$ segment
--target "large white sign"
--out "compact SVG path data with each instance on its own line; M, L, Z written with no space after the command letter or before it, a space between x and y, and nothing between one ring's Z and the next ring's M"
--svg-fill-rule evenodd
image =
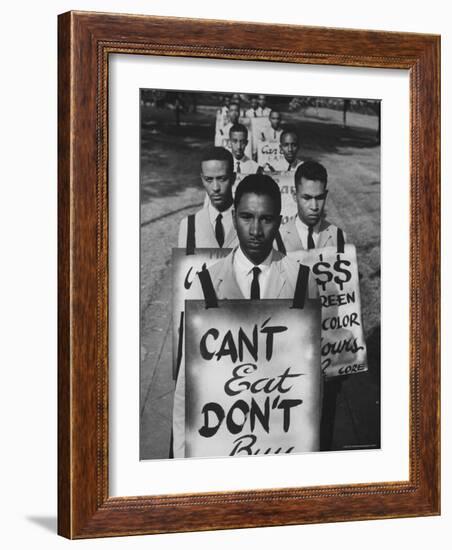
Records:
M327 378L332 377L358 373L368 371L366 343L364 339L356 249L354 245L348 244L344 246L344 252L338 252L337 247L329 247L291 252L287 255L311 267L312 274L318 286L320 296L322 316L321 329L321 354L322 370Z
M186 301L185 332L186 404L185 457L198 457L273 454L286 454L319 450L319 438L321 401L320 338L320 313L317 301L307 300L304 309L291 309L292 300L268 300L254 301L246 300L220 301L218 308L206 309L204 301Z

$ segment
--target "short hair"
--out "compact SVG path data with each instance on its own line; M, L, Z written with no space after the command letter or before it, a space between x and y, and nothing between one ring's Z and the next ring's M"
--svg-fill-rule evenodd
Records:
M202 156L201 160L201 164L204 162L214 160L227 162L228 168L228 172L232 174L234 165L233 158L231 152L223 147L210 147L205 150Z
M241 132L245 133L247 139L248 137L248 132L247 128L243 124L237 123L233 125L232 125L229 131L229 135L230 135L234 132Z
M255 194L259 196L269 196L274 202L277 208L278 215L281 211L281 193L278 185L269 175L263 174L249 174L242 179L236 188L234 200L234 209L237 210L242 196L246 194Z
M299 139L298 134L295 128L290 126L284 128L280 136L280 142L281 144L284 137L285 135L291 134L295 135L297 139L297 142L299 142Z
M298 188L301 183L301 179L304 178L308 180L319 181L324 184L325 188L327 187L327 180L328 178L327 171L323 165L313 160L309 160L302 163L296 170L294 178L296 188Z

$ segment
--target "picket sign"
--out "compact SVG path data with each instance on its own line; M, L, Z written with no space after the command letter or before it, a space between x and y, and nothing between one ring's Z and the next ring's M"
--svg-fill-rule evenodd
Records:
M281 224L283 225L289 221L289 219L297 214L297 207L295 195L295 181L294 179L295 171L282 171L278 172L267 173L278 184L281 194L281 210L282 220Z
M364 338L356 248L353 244L340 245L336 247L329 247L289 252L288 256L303 264L310 266L312 274L318 286L321 304L321 361L323 374L329 378L364 372L368 370L366 342Z
M292 300L219 300L216 307L206 308L205 300L190 300L185 302L185 457L235 456L307 452L319 450L322 375L320 368L320 314L318 301L306 299L302 309L293 307Z
M258 152L258 148L259 144L262 140L262 133L271 126L268 116L263 117L249 118L251 131L250 133L252 137L252 153L256 155Z
M259 165L265 168L266 165L270 165L275 168L280 166L284 160L284 156L281 150L279 139L278 141L265 141L259 140L257 147L257 161Z
M231 252L231 248L195 248L193 253L187 254L186 248L172 248L172 303L173 367L172 369L173 379L176 379L180 367L183 362L183 337L184 315L184 303L186 299L190 297L190 289L197 272L201 270L204 265L208 267Z

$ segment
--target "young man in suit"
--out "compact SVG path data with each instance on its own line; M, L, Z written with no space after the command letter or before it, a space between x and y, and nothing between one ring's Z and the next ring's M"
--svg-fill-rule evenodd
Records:
M249 118L256 118L260 116L259 112L259 107L258 103L257 96L252 96L250 99L250 105L249 109L245 111L245 116Z
M232 189L235 177L233 167L233 159L231 153L222 147L212 147L205 151L201 161L201 179L208 198L204 207L195 214L187 217L182 220L179 227L178 246L189 249L200 248L227 248L234 247L237 243L237 236L233 226L232 211L233 204Z
M245 152L248 142L248 130L243 124L234 124L229 131L230 144L234 162L234 172L237 174L247 174L256 173L259 167L257 163L248 157Z
M272 110L269 116L270 127L265 129L261 132L261 140L268 142L280 142L280 137L282 133L281 122L282 118L280 112L276 110Z
M346 237L344 232L324 218L324 210L328 193L327 186L327 172L323 165L314 161L306 161L297 168L295 175L296 198L298 214L284 225L281 230L281 236L287 252L306 249L319 248L330 246L337 246L338 238L338 232L342 232L344 243Z
M239 123L240 115L240 105L237 103L231 102L229 106L228 115L228 121L220 130L220 135L223 142L223 146L225 146L229 138L229 133L232 126Z
M217 299L222 300L247 299L251 300L270 299L293 299L300 271L299 264L273 249L273 241L279 229L281 221L281 196L278 186L270 176L262 174L253 174L245 177L238 185L234 199L234 224L240 244L230 254L206 270L210 282ZM174 398L173 417L173 454L175 458L185 457L185 372L183 368L179 371ZM201 281L201 277L197 277L192 286L192 299L202 299L206 297ZM312 277L308 274L306 293L311 298L318 298L317 287Z
M293 128L290 127L283 130L280 135L280 147L283 154L283 159L276 164L272 165L267 163L263 170L273 172L277 171L286 172L293 172L303 163L296 157L299 149L299 141L297 131Z
M222 120L223 124L223 126L228 122L228 118L230 101L230 97L226 95L223 99L223 103L221 107L217 112L217 116Z
M259 94L257 99L259 116L266 117L270 115L271 110L266 104L266 96L262 94Z

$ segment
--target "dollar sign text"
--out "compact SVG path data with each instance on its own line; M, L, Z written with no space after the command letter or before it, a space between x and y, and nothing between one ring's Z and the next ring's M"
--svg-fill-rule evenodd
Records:
M351 262L347 260L341 260L339 253L337 259L333 266L335 271L341 274L341 276L336 275L334 278L334 282L335 282L339 285L341 292L343 289L343 284L351 280L351 272L347 269L345 269L341 266L344 265L349 267L351 264Z
M316 263L313 267L313 271L315 275L319 275L323 279L316 278L316 283L321 286L323 291L326 291L326 285L332 280L333 276L329 270L331 266L328 262L323 262L323 255L319 255L320 262ZM325 269L319 269L323 267ZM326 277L325 280L323 277Z

